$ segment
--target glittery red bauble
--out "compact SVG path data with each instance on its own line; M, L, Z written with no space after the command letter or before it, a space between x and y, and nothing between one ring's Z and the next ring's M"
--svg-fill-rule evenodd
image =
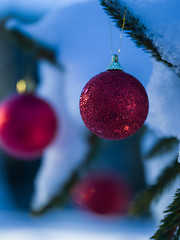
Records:
M80 110L82 118L87 128L88 128L95 134L102 138L116 140L125 138L130 136L136 132L143 124L147 117L149 105L148 100L147 94L144 88L140 82L134 77L120 70L108 70L97 75L92 78L85 86L81 94L80 101Z
M130 203L131 197L131 191L129 186L124 179L114 176L116 175L104 174L92 175L87 177L75 187L72 193L73 200L77 205L94 213L104 215L109 215L124 214L128 209Z
M44 149L46 147L50 144L54 137L57 129L57 119L55 114L53 110L49 104L43 100L39 98L33 94L16 94L7 98L1 103L0 108L0 144L5 151L11 155L18 158L23 159L31 159L39 157Z

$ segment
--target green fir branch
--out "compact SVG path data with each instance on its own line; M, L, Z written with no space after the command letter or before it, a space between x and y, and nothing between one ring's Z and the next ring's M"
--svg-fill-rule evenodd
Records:
M174 239L172 240L179 240L180 238L180 225L177 229L176 233L175 231Z
M144 49L143 50L147 51L158 61L162 62L172 69L179 77L180 75L180 70L177 74L177 69L180 69L180 66L176 66L174 65L169 61L163 59L159 50L157 46L156 47L152 39L152 36L149 36L148 31L148 27L143 24L139 19L137 16L135 16L121 0L100 0L100 3L107 14L115 21L118 28L121 28L122 26L125 9L127 7L126 21L124 30L125 30L127 35L135 42L137 46L138 46Z
M179 143L177 139L175 138L161 138L163 139L159 139L150 150L144 157L146 159L153 159L155 157L159 156L168 152L174 149L176 145L177 147Z
M32 38L32 36L31 36L25 32L15 28L9 29L8 30L5 26L8 19L6 19L0 23L0 29L5 32L7 36L11 39L25 51L26 51L31 54L34 58L39 59L45 59L57 67L62 71L64 71L64 66L63 68L62 64L58 63L56 57L56 49L52 48L52 46L49 46L44 44L36 39Z
M158 178L156 183L147 187L147 189L142 192L135 200L131 207L130 212L130 214L134 215L138 215L143 213L149 210L151 204L154 200L158 200L158 199L167 187L176 179L179 174L180 176L180 165L177 161L177 158L176 158L172 165L166 167L164 171L162 173Z
M165 212L164 212L166 215L162 221L161 219L161 223L158 229L155 234L151 237L151 239L160 240L175 240L179 239L180 235L180 188L179 188L176 193L173 201L169 206Z
M31 215L37 217L45 213L52 208L61 207L65 204L74 185L79 181L81 176L84 171L86 171L89 166L93 160L99 148L99 137L95 136L97 135L92 134L89 140L91 147L91 149L85 159L82 163L73 173L69 179L65 184L62 191L58 194L45 206L38 210L31 210Z

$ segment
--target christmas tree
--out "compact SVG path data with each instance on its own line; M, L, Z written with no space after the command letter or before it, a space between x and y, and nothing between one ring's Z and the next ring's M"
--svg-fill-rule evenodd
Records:
M103 186L96 181L83 177L93 172L97 168L99 172L112 168L113 172L120 174L125 165L120 163L116 165L114 156L110 165L111 157L107 155L114 150L117 157L126 148L130 147L129 157L132 161L133 155L136 162L129 161L131 168L125 170L128 179L131 183L134 192L135 198L128 211L132 215L148 215L153 202L164 197L167 188L174 183L175 189L173 198L166 209L158 229L152 237L152 239L162 240L179 239L180 235L180 189L178 189L180 168L178 151L179 131L179 123L178 119L179 113L178 103L179 97L179 57L178 32L174 25L179 20L177 10L179 5L178 1L140 1L102 0L95 4L99 6L99 11L104 11L115 24L119 33L124 29L124 36L130 37L137 47L142 48L153 60L153 72L147 87L147 91L149 98L149 115L145 126L133 136L127 139L114 142L101 139L87 130L80 119L79 109L79 100L80 90L91 77L104 69L104 63L96 63L97 57L104 54L104 58L108 59L108 52L103 51L108 47L102 41L104 37L109 39L108 20L105 29L100 29L104 35L100 36L98 21L98 16L93 16L95 23L97 20L97 26L91 26L92 18L87 18L82 5L77 6L72 10L59 14L58 10L46 17L45 21L39 21L29 27L23 19L6 19L1 22L1 32L9 41L14 40L28 60L23 69L22 76L35 79L37 83L36 93L47 100L55 110L59 122L59 126L55 140L44 152L35 158L42 157L41 162L22 162L11 157L4 155L9 165L9 171L15 168L32 168L31 184L35 181L35 189L32 196L32 184L31 185L31 196L28 195L28 201L31 201L30 211L32 215L39 216L54 208L60 208L67 204L74 188L80 182L87 181L86 186ZM158 165L162 166L158 171L158 177L145 188L145 174L142 166L150 166L152 161L156 169ZM81 186L74 195L76 199L82 192L87 195L88 188ZM104 212L104 207L98 211L96 204L92 203L88 207L96 212ZM73 36L73 39L66 44L67 36ZM120 211L117 205L113 205L113 211ZM90 3L87 8L94 10L94 5ZM74 19L74 23L68 21L69 15ZM119 197L114 193L107 192L107 196L112 195ZM82 30L82 18L86 27ZM129 189L125 202L129 201ZM87 50L89 59L85 64ZM76 12L81 11L82 15L78 17ZM92 69L87 73L88 64ZM84 199L77 199L85 204ZM57 35L57 27L61 35ZM103 162L97 160L103 157ZM132 183L135 177L137 183ZM79 42L79 33L82 37ZM45 32L49 30L48 36ZM99 53L95 56L97 49ZM125 196L126 191L122 190Z

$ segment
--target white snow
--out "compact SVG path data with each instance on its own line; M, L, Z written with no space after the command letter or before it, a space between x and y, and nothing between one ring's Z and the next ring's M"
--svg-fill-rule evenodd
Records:
M32 22L36 21L42 17L46 14L54 9L55 9L71 5L78 2L86 2L90 0L50 0L52 1L46 0L37 0L39 1L33 0L25 0L27 1L19 0L1 0L0 3L0 18L3 18L7 16L14 16L24 21Z
M176 74L175 74L170 70L162 63L154 62L154 66L152 75L149 83L147 87L147 90L150 102L149 116L147 122L147 123L157 131L161 131L165 137L180 137L180 120L179 122L180 114L180 109L179 105L180 99L180 81Z
M48 147L43 156L43 162L40 170L35 182L36 189L35 195L33 199L32 206L35 209L41 207L49 202L49 201L56 193L61 191L62 186L69 178L71 174L84 159L89 149L89 146L87 141L89 135L87 129L83 125L79 125L77 121L71 117L64 94L65 85L64 78L63 74L58 69L46 62L41 61L39 67L39 73L42 80L37 92L41 96L50 102L55 109L57 115L59 119L59 126L57 136L55 140L52 145Z
M126 240L130 239L137 240L145 240L149 238L154 233L155 229L154 223L150 221L140 220L135 221L131 219L99 219L89 215L75 211L56 211L37 219L31 218L26 213L20 212L11 212L11 213L0 211L0 240L28 240L32 239L37 240L60 240L58 239L67 240L111 240Z
M147 87L148 97L149 95L150 104L149 115L147 121L148 125L152 128L162 136L167 137L177 137L180 141L180 120L179 122L180 114L180 107L179 109L180 95L179 93L180 89L180 84L179 77L165 66L163 63L154 62L154 66L152 76L150 81Z
M144 0L122 0L121 2L127 5L130 10L140 19L147 29L146 35L153 40L154 44L158 47L160 53L163 59L168 61L175 65L180 65L180 46L179 42L180 36L180 16L179 12L180 8L180 2L177 0L148 0L150 1ZM176 69L178 73L180 70Z

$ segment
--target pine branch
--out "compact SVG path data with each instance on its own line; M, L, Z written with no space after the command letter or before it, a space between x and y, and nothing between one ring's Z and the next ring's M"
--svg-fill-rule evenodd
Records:
M39 210L31 210L31 214L36 217L37 217L43 214L52 208L61 207L64 205L68 198L71 190L72 188L77 182L79 180L82 173L84 171L88 168L90 164L93 160L99 148L99 139L96 135L92 135L90 138L90 141L91 149L89 153L86 157L85 159L86 159L74 172L71 176L67 183L64 186L62 191L56 196L45 206Z
M151 38L152 36L149 37L148 30L147 26L146 26L141 22L140 22L139 18L132 13L128 8L128 7L124 5L121 1L122 0L100 0L100 3L103 7L106 13L115 21L118 28L122 27L124 13L125 11L125 7L127 7L126 21L124 30L125 30L127 35L131 37L131 38L136 44L137 45L150 53L156 60L164 63L169 67L179 76L180 76L180 66L174 65L169 61L163 59L160 52L159 51L158 47L155 46L153 41ZM178 72L177 74L177 70L179 70Z
M150 186L144 191L140 194L132 205L131 209L130 210L130 214L137 215L141 214L149 210L151 204L153 200L157 200L168 186L169 186L178 175L180 175L180 165L177 161L177 157L171 166L166 167L166 168L158 178L156 183Z
M151 159L158 156L159 155L161 155L170 151L176 146L178 146L178 144L179 144L177 139L175 138L161 138L163 139L159 139L152 148L144 157L147 159Z
M34 58L39 59L45 59L57 67L62 71L64 70L62 64L58 63L56 59L56 50L51 47L40 42L36 39L34 39L29 35L26 33L15 28L9 29L8 29L5 27L7 19L3 21L2 21L0 25L0 29L5 32L7 36L11 39L18 45L26 51L30 53Z
M160 240L175 240L179 239L180 235L180 188L179 188L176 193L173 201L169 206L166 211L165 210L166 215L162 221L161 219L161 223L158 229L154 235L151 239Z
M180 225L176 232L174 236L174 239L172 240L179 240L180 238Z

